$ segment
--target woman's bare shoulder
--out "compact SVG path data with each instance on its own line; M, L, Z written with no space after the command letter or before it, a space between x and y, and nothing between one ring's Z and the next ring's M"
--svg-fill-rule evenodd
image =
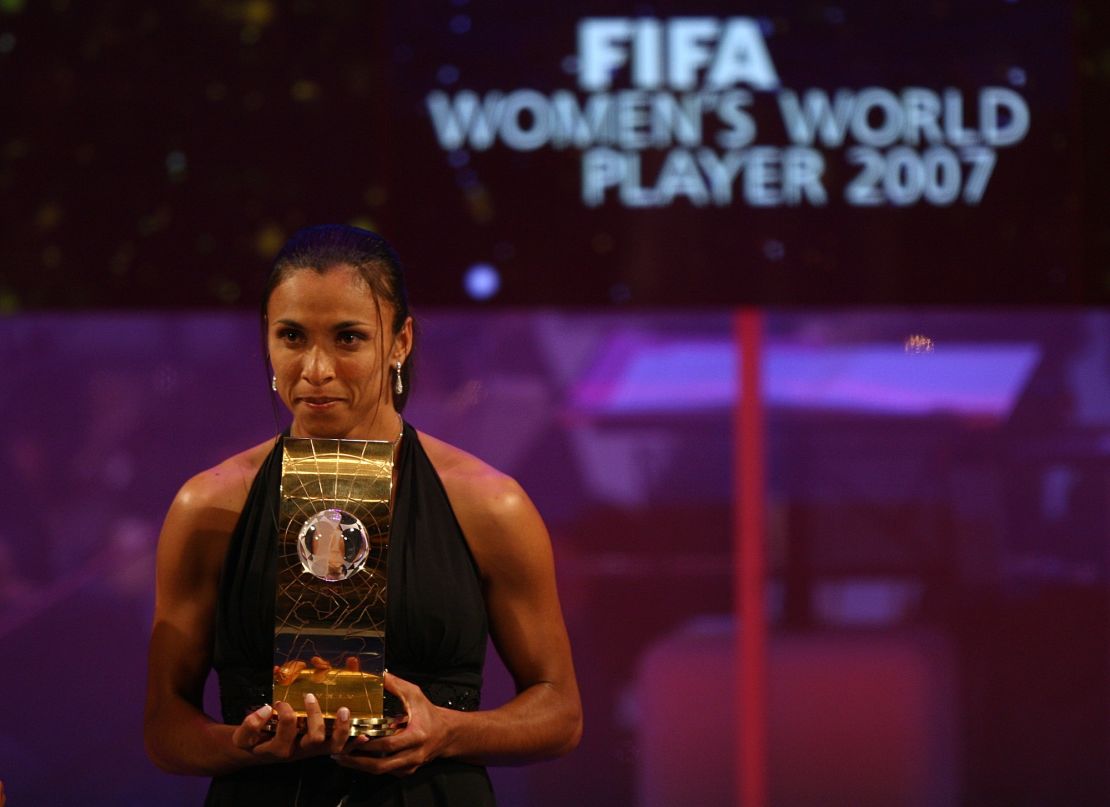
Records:
M421 442L443 484L456 517L481 567L487 571L500 564L505 554L518 552L522 545L534 540L547 542L547 534L540 517L529 497L515 479L465 451L433 437L420 433Z
M471 454L461 449L423 432L419 432L420 442L444 485L454 506L456 494L465 499L464 505L483 507L495 506L504 496L523 492L513 478Z
M264 442L231 456L218 464L195 475L185 482L178 493L173 507L195 512L214 510L239 512L244 504L253 480L262 464L272 449L276 438L270 438Z
M178 602L175 597L196 597L199 591L213 592L227 545L245 503L253 479L272 447L274 438L232 456L215 466L193 476L181 487L167 513L159 540L158 559L160 600Z

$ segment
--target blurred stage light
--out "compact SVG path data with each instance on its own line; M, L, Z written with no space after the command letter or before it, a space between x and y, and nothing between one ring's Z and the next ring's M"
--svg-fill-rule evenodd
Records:
M436 73L437 80L440 84L447 85L451 85L458 81L460 75L459 70L456 66L450 64L446 64L439 67Z
M785 246L782 241L775 239L767 239L763 245L763 253L766 258L772 261L781 261L785 255Z
M610 289L610 299L617 304L630 302L632 296L630 288L625 283L616 283Z
M922 334L912 334L904 341L904 349L906 353L912 353L916 354L925 353L932 353L935 347L932 339Z
M168 153L165 163L167 173L170 179L175 181L183 179L187 169L187 157L182 151L174 150Z
M464 287L468 295L473 299L481 301L487 300L496 295L500 288L501 282L500 275L496 268L489 264L479 263L469 267L464 277Z

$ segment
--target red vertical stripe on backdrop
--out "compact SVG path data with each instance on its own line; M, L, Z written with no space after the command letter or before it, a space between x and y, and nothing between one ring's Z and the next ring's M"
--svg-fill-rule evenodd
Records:
M767 628L764 592L765 550L764 545L764 416L762 396L762 358L763 314L759 309L745 308L735 313L734 330L739 361L738 374L739 386L733 422L734 447L733 458L734 495L733 500L734 613L737 627L736 652L738 675L737 700L737 803L743 807L768 807L766 706L767 700Z

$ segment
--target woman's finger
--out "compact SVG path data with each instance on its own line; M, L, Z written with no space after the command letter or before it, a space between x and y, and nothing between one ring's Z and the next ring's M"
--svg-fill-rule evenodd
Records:
M337 754L342 752L350 739L351 716L350 711L347 707L341 707L336 714L331 739L330 750L332 754Z
M265 734L265 728L273 712L273 708L268 704L266 704L248 715L233 733L232 740L235 746L243 749L250 750L263 741Z
M307 693L304 698L306 716L306 731L305 736L302 740L302 745L308 744L315 745L322 744L325 740L326 734L323 714L315 694Z
M384 672L383 683L385 690L405 700L410 693L417 692L421 692L418 686L389 672Z
M377 749L372 741L369 751L365 746L358 750L332 756L338 765L360 771L364 773L377 775L386 774L400 777L410 775L420 767L421 761L418 753L409 753L391 754L383 750Z
M405 714L412 714L412 702L424 697L422 690L416 685L390 673L386 672L383 677L383 684L386 691L398 697L402 702L402 706Z
M384 773L383 767L390 756L385 751L377 750L375 740L364 736L360 736L352 739L343 752L331 756L338 765L370 774Z
M274 710L277 715L277 726L272 739L257 746L257 751L263 751L277 758L286 759L291 758L297 735L297 717L290 704L282 702L274 704Z

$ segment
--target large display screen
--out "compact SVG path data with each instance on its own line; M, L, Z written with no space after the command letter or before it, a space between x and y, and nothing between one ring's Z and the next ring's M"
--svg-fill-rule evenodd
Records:
M472 293L514 303L893 302L1068 299L1077 265L1076 133L1070 10L1067 3L657 3L634 7L615 3L578 3L545 12L542 7L474 2L445 5L439 15L399 11L393 17L391 185L396 189L390 224L409 260L461 279L424 288L423 296L450 303L467 280Z
M1091 297L1080 253L1084 160L1075 9L1072 3L978 0L963 2L590 2L547 4L457 0L367 6L363 3L198 2L154 8L146 4L8 3L0 7L0 96L14 113L0 145L4 237L0 249L0 312L49 307L243 306L256 302L269 259L297 226L342 220L379 229L395 243L408 266L416 304L594 305L1077 302Z

